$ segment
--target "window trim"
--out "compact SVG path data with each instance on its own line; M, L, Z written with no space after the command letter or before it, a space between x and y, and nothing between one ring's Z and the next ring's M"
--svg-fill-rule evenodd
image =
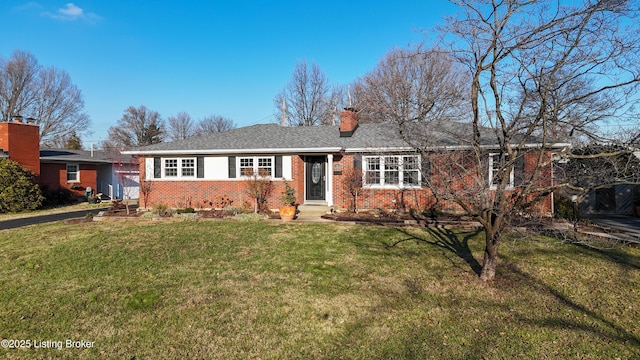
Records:
M488 181L490 190L497 190L499 185L494 183L494 175L493 177L494 169L493 165L495 157L502 156L502 155L507 156L506 154L496 153L489 153L488 166ZM505 190L513 190L515 187L515 164L510 171L509 178L509 182L505 188Z
M80 168L78 163L67 163L66 166L66 182L69 183L79 183L80 181ZM71 180L70 181L69 176L70 172L71 174L75 173L75 179ZM70 166L75 166L76 170L72 172L68 171Z
M236 177L240 179L247 179L253 175L246 175L242 174L242 169L249 167L241 167L242 160L251 160L253 172L255 174L259 172L258 168L267 168L260 165L260 159L268 159L270 163L269 168L270 175L266 176L267 177L275 178L276 165L275 156L242 156L236 158Z
M362 166L363 186L367 188L396 189L416 189L421 188L422 179L421 166L421 156L417 154L398 154L396 155L372 155L362 156ZM418 176L416 184L406 184L404 176L407 171L417 172ZM388 184L387 185L385 176L387 172L398 172L398 183ZM416 169L404 170L405 163L405 158L415 158ZM378 175L379 183L368 183L367 178L369 173L377 173ZM394 165L398 169L386 169L385 164L386 160L393 158L397 160ZM379 165L377 170L369 170L369 166L371 159L377 159Z
M162 157L161 160L161 179L167 179L171 180L176 179L197 179L197 157ZM173 167L167 167L167 160L176 160L176 175L168 176L166 172L169 168L173 169ZM183 167L183 160L193 160L193 167ZM193 169L193 175L183 175L183 170L188 168Z

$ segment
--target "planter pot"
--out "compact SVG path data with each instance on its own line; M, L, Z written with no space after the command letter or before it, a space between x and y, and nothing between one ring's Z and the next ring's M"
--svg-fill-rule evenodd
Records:
M294 219L296 214L296 206L292 206L288 205L290 206L282 206L279 208L279 212L280 218L284 221L290 221Z

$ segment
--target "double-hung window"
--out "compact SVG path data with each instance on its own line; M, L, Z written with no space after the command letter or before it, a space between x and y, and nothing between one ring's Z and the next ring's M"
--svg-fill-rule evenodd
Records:
M79 176L79 165L77 164L66 164L66 174L67 182L78 182L80 181Z
M168 178L191 178L195 177L195 158L163 158L163 177Z
M499 186L499 185L506 181L506 188L511 190L514 186L514 172L512 169L507 175L507 169L509 165L509 159L508 155L504 154L495 153L491 153L489 156L489 165L488 163L489 171L489 179L490 188L496 190Z
M364 184L373 187L378 186L401 187L416 187L420 186L420 163L418 155L391 155L387 156L368 156L363 158L364 162Z
M184 158L186 159L181 159L181 176L184 177L194 177L195 175L195 159L193 158Z
M239 172L240 176L252 176L253 174L257 174L263 177L268 177L273 176L274 172L274 157L240 157L239 160Z

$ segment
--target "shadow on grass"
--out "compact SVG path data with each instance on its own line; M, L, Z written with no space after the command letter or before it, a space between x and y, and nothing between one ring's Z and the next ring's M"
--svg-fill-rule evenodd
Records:
M536 289L539 293L553 296L557 301L571 309L580 313L591 319L595 320L599 324L593 325L588 325L577 321L573 321L557 317L547 317L532 321L534 324L543 327L562 329L572 329L592 333L603 339L609 339L625 343L629 343L634 345L640 347L640 337L631 332L608 319L604 315L590 309L584 305L578 303L550 285L530 274L523 271L514 263L503 264L509 270L500 275L509 278L510 284L521 284ZM525 321L531 322L531 318Z
M470 267L478 276L481 274L482 266L474 257L468 244L470 240L480 234L481 230L476 230L466 234L461 238L454 232L448 229L440 228L427 228L426 233L431 236L425 237L419 236L407 232L405 228L397 228L395 229L408 237L397 241L389 245L385 245L387 249L393 248L401 243L408 241L414 241L437 247L438 248L450 252L454 254L466 262Z
M619 251L616 249L602 249L595 247L589 246L585 244L579 243L573 243L571 244L578 247L581 249L600 257L608 260L624 268L634 270L640 270L640 259L637 258L630 254Z

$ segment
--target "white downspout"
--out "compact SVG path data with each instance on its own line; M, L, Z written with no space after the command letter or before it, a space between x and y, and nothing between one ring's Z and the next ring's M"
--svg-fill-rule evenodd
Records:
M327 155L328 161L328 168L327 175L328 173L328 178L326 182L327 185L326 198L328 206L333 206L333 175L334 177L333 170L333 157L332 153Z

